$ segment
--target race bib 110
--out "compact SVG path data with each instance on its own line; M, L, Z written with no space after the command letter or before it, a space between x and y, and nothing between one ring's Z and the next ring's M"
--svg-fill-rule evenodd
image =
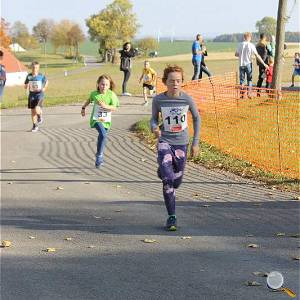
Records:
M111 122L111 112L104 109L100 106L99 105L95 105L94 113L93 118L93 120L100 122Z
M161 110L163 120L164 130L170 132L180 132L186 129L187 127L187 115L189 106L185 105L187 106L167 107L162 107Z

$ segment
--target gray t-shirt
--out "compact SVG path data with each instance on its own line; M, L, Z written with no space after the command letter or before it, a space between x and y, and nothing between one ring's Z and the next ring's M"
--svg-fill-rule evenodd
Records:
M193 145L197 145L199 143L200 127L201 119L197 107L192 98L187 94L181 91L180 96L169 98L166 93L162 93L158 95L153 98L152 109L152 117L150 123L152 130L159 126L161 130L161 136L160 140L168 143L171 145L187 145L189 142L189 135L188 131L187 114L189 110L192 113L194 130ZM162 124L159 125L159 113L161 113L162 120Z

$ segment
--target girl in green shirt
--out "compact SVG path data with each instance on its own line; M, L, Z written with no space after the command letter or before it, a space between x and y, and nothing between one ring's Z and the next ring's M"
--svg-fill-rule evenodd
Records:
M92 112L90 118L90 124L91 128L96 128L99 134L98 136L96 157L95 164L96 168L99 168L103 162L103 155L106 142L107 138L108 131L111 126L111 117L112 111L115 111L119 105L119 101L116 95L113 91L115 85L113 81L110 76L106 75L101 75L97 81L97 90L91 92L89 99L83 104L81 111L81 115L85 117L85 108L91 103L93 103L93 107Z

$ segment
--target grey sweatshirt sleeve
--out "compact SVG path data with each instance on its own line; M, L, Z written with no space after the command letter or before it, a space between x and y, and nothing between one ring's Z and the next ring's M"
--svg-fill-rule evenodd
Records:
M158 104L155 98L153 98L152 107L152 116L150 121L150 125L151 131L152 131L158 127L159 119L159 111Z
M191 99L189 108L191 112L193 120L193 126L194 134L193 139L192 146L198 145L200 137L200 130L201 120L199 112L197 107L193 100L194 99Z

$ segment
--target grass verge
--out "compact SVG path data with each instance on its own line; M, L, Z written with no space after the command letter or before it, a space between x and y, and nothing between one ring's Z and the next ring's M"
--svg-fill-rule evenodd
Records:
M296 192L300 192L300 181L296 179L292 179L265 171L254 166L249 162L235 158L227 154L223 153L213 146L212 146L202 141L200 143L200 152L198 156L190 161L200 164L210 169L217 169L227 171L240 176L244 178L251 179L266 185L267 187ZM156 140L154 135L151 132L149 124L149 117L136 123L133 129L142 140L153 150L155 149Z

